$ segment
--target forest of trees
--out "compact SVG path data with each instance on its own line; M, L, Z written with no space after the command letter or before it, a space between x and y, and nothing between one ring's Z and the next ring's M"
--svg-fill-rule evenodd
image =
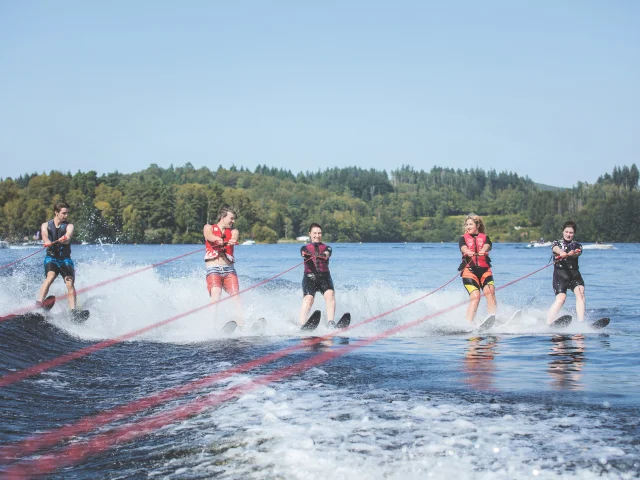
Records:
M217 209L225 202L237 210L241 238L271 243L305 234L311 221L322 224L327 242L455 242L461 233L461 216L473 212L483 216L489 229L504 226L496 239L502 241L529 241L528 228L545 237L558 237L563 222L570 218L578 222L580 241L640 242L640 193L638 189L639 172L636 165L619 167L599 178L595 184L579 183L571 189L542 189L528 178L515 173L476 169L457 170L438 167L425 171L406 166L390 172L352 167L294 174L289 171L260 165L252 172L243 168L196 169L189 163L181 167L161 168L154 164L143 171L131 174L111 173L100 175L94 172L34 174L0 180L0 237L15 243L32 237L42 223L53 217L52 206L58 200L65 200L71 207L70 221L76 225L76 240L89 242L152 243L202 243L202 226L215 220Z

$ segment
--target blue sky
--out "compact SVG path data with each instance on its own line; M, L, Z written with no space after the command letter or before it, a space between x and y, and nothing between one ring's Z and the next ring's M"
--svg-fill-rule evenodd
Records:
M2 0L0 10L0 178L54 169L63 171L134 172L155 163L163 167L191 162L195 167L244 166L253 170L259 163L295 172L353 165L390 171L404 164L423 170L436 166L511 170L541 183L569 187L582 180L591 183L617 165L640 164L640 2L581 0L525 2L503 1L470 2L376 1L271 2L157 1L66 2Z

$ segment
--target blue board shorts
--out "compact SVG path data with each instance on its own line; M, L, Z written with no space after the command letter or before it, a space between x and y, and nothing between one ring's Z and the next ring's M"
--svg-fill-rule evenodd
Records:
M75 272L74 263L70 258L66 258L60 259L50 256L46 256L44 260L44 264L45 278L49 272L53 272L57 275L62 274L63 278L72 277L70 278L75 278Z

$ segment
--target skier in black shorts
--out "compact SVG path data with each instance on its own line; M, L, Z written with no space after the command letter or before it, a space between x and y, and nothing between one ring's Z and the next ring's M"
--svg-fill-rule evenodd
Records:
M61 275L67 288L68 294L68 304L73 314L76 310L76 303L75 274L74 263L71 258L71 246L70 242L74 232L74 225L68 222L69 206L63 202L57 202L54 207L54 219L41 224L41 237L47 250L44 262L44 269L45 279L40 288L36 302L36 307L42 307L51 286L56 278Z
M577 226L575 222L571 221L566 221L563 227L563 238L558 240L554 241L551 248L556 260L554 267L553 278L553 286L556 298L548 313L547 319L547 323L551 324L555 319L565 302L567 289L573 291L576 298L576 311L579 321L584 321L586 306L584 281L579 271L578 258L582 252L582 245L574 240L574 236L577 230Z
M301 248L301 255L305 259L304 266L304 276L302 282L303 296L304 296L300 313L300 325L305 325L309 312L313 304L316 292L320 292L324 296L326 304L328 325L330 327L335 326L335 311L336 307L334 287L329 268L329 259L332 252L331 247L322 243L322 227L316 223L312 223L310 227L309 234L311 242Z

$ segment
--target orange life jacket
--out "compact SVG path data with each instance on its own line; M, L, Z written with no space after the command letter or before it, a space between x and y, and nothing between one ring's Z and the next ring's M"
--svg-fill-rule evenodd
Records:
M221 238L225 245L211 242L207 239L205 243L206 250L204 260L210 260L218 258L222 252L228 258L230 262L234 262L234 246L227 243L231 240L232 234L231 229L227 228L223 232L217 224L211 226L213 235Z
M463 236L466 245L468 249L475 253L479 253L486 243L486 235L483 233L478 233L475 237L466 232ZM472 257L468 264L469 267L491 268L490 260L487 254L484 255ZM463 254L463 261L467 261L467 260Z

